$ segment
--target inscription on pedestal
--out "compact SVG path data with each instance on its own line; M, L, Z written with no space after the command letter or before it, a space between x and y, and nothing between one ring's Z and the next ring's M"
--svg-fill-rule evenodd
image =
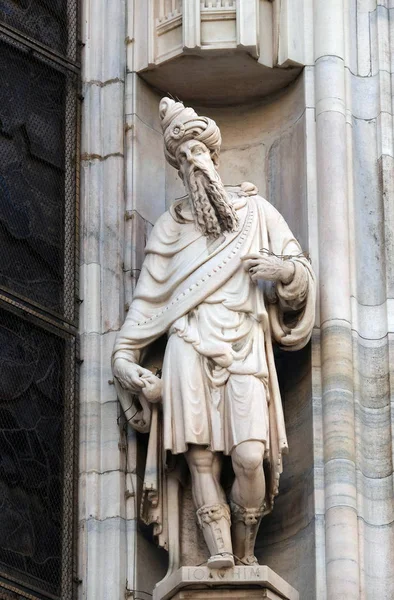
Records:
M249 597L244 594L249 593L250 597L290 600L299 600L299 593L267 566L253 565L249 566L236 566L230 569L211 569L206 566L188 566L182 567L156 586L153 598L155 600L182 600L188 598L202 598L201 593L204 597L214 600L221 598L243 599Z
M261 567L256 565L257 566L241 567L235 567L231 569L208 569L205 567L187 567L187 579L191 581L196 581L198 582L205 581L209 582L214 581L229 581L234 582L238 581L263 580L266 576L266 572L265 567Z

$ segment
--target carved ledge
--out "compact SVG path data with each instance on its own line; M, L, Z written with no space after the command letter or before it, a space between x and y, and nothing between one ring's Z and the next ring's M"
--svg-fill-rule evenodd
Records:
M183 567L158 584L154 591L153 600L179 600L183 599L198 600L223 600L227 599L240 600L248 600L249 598L275 600L299 600L299 593L283 579L267 566L237 566L231 569L210 569L205 566L189 566Z
M296 17L294 4L289 0L264 0L260 2L252 0L151 0L140 4L136 13L136 27L147 32L146 38L137 50L136 71L151 85L162 91L199 104L231 104L249 101L274 93L285 87L298 76L302 66L307 63L304 45L304 22Z

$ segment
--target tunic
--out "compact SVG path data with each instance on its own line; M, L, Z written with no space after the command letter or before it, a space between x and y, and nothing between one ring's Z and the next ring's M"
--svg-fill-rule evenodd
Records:
M248 273L241 266L234 276L219 290L214 293L192 311L175 321L170 330L163 366L164 448L175 454L186 452L188 444L199 444L208 446L212 451L222 451L229 455L235 445L248 440L258 440L266 443L268 439L268 370L264 348L264 331L257 315L262 313L263 296L261 290L251 280Z
M245 192L243 185L236 188L227 188L229 198L241 219L238 232L228 233L212 243L196 229L193 216L187 201L176 202L157 222L148 241L144 264L126 320L116 339L112 360L119 358L143 364L146 350L165 333L168 337L163 364L163 449L171 450L175 454L186 451L189 443L198 443L228 454L235 445L250 439L266 441L267 467L267 510L272 509L274 496L278 493L279 478L282 471L282 455L288 450L283 411L273 355L273 342L289 352L303 348L310 338L314 322L315 282L310 263L301 254L301 249L283 218L273 206L254 192ZM278 255L291 255L295 270L293 281L288 284L264 282L253 283L244 268L242 256L258 253L262 247ZM118 386L119 397L125 410L133 409L133 397ZM162 435L156 425L151 431L152 445ZM147 473L157 472L152 463ZM156 489L155 484L145 489Z

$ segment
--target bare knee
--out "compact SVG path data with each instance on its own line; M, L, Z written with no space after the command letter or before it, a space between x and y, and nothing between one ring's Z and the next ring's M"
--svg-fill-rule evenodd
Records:
M262 468L265 447L263 442L253 441L244 442L235 447L232 453L233 468L236 473L240 471L247 476L253 476L257 470Z
M202 446L192 445L187 452L185 456L190 470L192 474L198 473L198 474L207 472L212 473L214 469L215 455L209 450Z

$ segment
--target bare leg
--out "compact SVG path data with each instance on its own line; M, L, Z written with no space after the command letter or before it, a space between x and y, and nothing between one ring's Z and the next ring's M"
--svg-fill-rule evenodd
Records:
M264 443L256 441L246 441L235 447L231 455L235 479L231 492L231 499L236 503L246 508L254 508L262 505L265 497L265 478L263 468L263 462L265 447Z
M207 449L203 446L191 445L188 451L185 455L192 478L192 487L193 499L196 509L200 508L204 505L211 505L221 503L226 503L225 495L220 483L221 457L218 453L214 453Z
M223 490L220 484L220 476L221 460L219 455L212 452L201 446L193 445L189 449L185 456L191 473L193 498L197 513L197 518L202 531L211 556L207 563L210 568L234 567L230 528L230 513Z
M253 441L246 441L235 447L231 454L235 479L231 492L231 506L233 514L232 520L233 524L232 529L234 554L244 562L251 564L258 562L254 555L254 545L264 506L266 487L263 463L265 446L263 442Z

